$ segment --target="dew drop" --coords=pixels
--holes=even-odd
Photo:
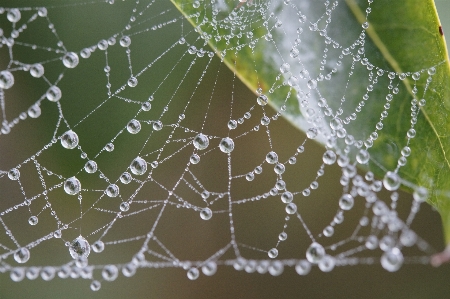
[[[20,248],[14,253],[14,260],[18,263],[25,263],[29,260],[30,256],[30,252],[29,252],[28,248],[24,247]]]
[[[38,223],[38,217],[36,216],[32,216],[28,219],[28,223],[33,226],[37,225]]]
[[[14,267],[16,268],[12,268],[10,273],[10,277],[12,281],[17,282],[22,281],[25,277],[25,269],[21,267]]]
[[[8,178],[11,180],[18,180],[20,177],[20,171],[16,168],[12,168],[12,169],[8,171]]]
[[[128,79],[127,83],[129,87],[136,87],[138,83],[138,81],[136,77],[132,77]]]
[[[413,197],[416,202],[423,202],[427,200],[428,196],[428,191],[426,188],[422,187],[418,187],[414,190],[413,195]]]
[[[281,196],[281,201],[284,203],[291,203],[293,199],[293,194],[291,192],[287,191],[285,191]]]
[[[337,158],[335,152],[331,150],[328,150],[324,153],[323,158],[323,162],[328,165],[331,165],[335,163]]]
[[[306,257],[309,262],[315,264],[319,263],[322,260],[325,255],[325,250],[322,245],[316,242],[313,242],[308,248],[306,253]]]
[[[292,203],[290,203],[286,205],[285,209],[286,213],[291,215],[296,213],[297,212],[297,208],[296,204]]]
[[[191,155],[190,159],[190,163],[194,164],[198,164],[200,161],[200,157],[196,154],[192,154],[194,155]]]
[[[318,134],[318,130],[315,128],[311,128],[307,130],[306,134],[308,138],[312,139],[316,138]]]
[[[83,257],[87,258],[89,256],[90,250],[90,246],[86,239],[84,237],[80,236],[75,239],[72,242],[69,247],[69,252],[73,259],[78,259],[79,257]]]
[[[129,36],[124,36],[120,38],[119,44],[123,47],[129,47],[131,43],[131,40]]]
[[[49,101],[54,102],[56,102],[60,100],[62,95],[62,93],[59,87],[55,86],[51,86],[47,91],[46,93],[46,97]]]
[[[301,260],[296,264],[295,269],[297,273],[297,274],[302,275],[306,275],[310,272],[311,268],[311,264],[307,261],[305,260]]]
[[[31,66],[29,71],[32,77],[39,78],[43,76],[44,72],[44,68],[42,64],[38,63],[31,65]]]
[[[132,177],[130,173],[126,172],[124,172],[120,177],[120,181],[124,184],[128,184],[132,181]]]
[[[356,156],[356,160],[361,164],[367,164],[370,158],[370,155],[368,151],[363,149],[361,149]]]
[[[354,203],[354,197],[349,194],[343,194],[339,201],[339,205],[342,210],[349,210],[353,207]]]
[[[14,84],[14,77],[12,73],[8,71],[1,71],[0,74],[0,89],[7,89],[11,88]]]
[[[69,52],[65,54],[62,60],[63,63],[65,67],[70,68],[74,68],[78,65],[79,61],[79,59],[78,55],[74,52]]]
[[[155,121],[153,124],[153,129],[156,131],[160,131],[163,127],[163,125],[161,121]]]
[[[134,159],[130,166],[130,169],[133,174],[138,175],[143,175],[147,170],[147,162],[143,159],[139,157],[138,157]]]
[[[200,215],[201,219],[206,220],[208,220],[212,218],[212,214],[213,214],[210,208],[204,208],[200,211]]]
[[[266,95],[261,95],[257,97],[257,102],[260,106],[264,106],[268,104],[268,99]]]
[[[127,131],[132,134],[138,134],[141,129],[141,125],[139,121],[134,119],[133,119],[129,121],[127,125]]]
[[[194,138],[193,143],[194,147],[199,150],[203,150],[207,148],[209,145],[209,140],[207,136],[201,133]]]
[[[404,260],[403,255],[399,249],[395,247],[394,247],[383,254],[381,258],[381,264],[384,269],[390,272],[394,272],[398,270],[399,270],[402,265]]]
[[[319,262],[318,264],[319,268],[322,272],[329,272],[333,270],[335,266],[336,262],[334,257],[327,255],[325,255]]]
[[[109,281],[114,281],[118,276],[119,271],[118,270],[117,266],[113,265],[107,265],[103,268],[102,272],[102,276],[104,280]]]
[[[286,232],[281,232],[283,233],[280,233],[278,237],[280,241],[285,241],[287,238],[288,237]]]
[[[284,173],[285,171],[285,166],[283,164],[279,163],[277,163],[274,168],[274,171],[275,173],[280,175]]]
[[[95,281],[92,281],[90,285],[90,289],[93,291],[99,291],[101,287],[101,282],[97,280],[93,280]]]
[[[220,150],[224,153],[231,153],[234,149],[234,142],[231,138],[227,137],[221,140],[219,146]]]
[[[394,191],[398,189],[400,186],[401,182],[400,178],[397,173],[389,171],[388,171],[385,176],[383,180],[383,184],[386,189],[390,191]]]
[[[210,276],[214,275],[217,271],[217,266],[216,262],[210,261],[203,265],[202,267],[202,271],[204,275]]]
[[[276,258],[278,255],[278,250],[275,248],[273,248],[268,251],[268,256],[271,258]]]
[[[96,162],[92,160],[88,160],[90,161],[87,161],[84,167],[84,170],[88,173],[95,173],[97,171],[98,167]]]
[[[97,253],[99,253],[103,252],[103,251],[105,247],[104,242],[100,240],[99,240],[95,242],[94,242],[92,246],[91,246],[93,251]]]
[[[7,14],[7,18],[11,23],[15,23],[18,22],[21,18],[21,14],[20,10],[16,8],[13,8],[9,10]]]
[[[115,184],[111,184],[106,188],[105,193],[108,197],[109,197],[113,198],[118,196],[119,194],[119,187]]]
[[[79,140],[78,136],[74,131],[70,130],[69,130],[62,135],[61,140],[61,144],[64,148],[68,149],[72,149],[78,146]]]
[[[75,177],[70,177],[72,178],[68,178],[64,183],[64,190],[67,194],[71,195],[75,195],[79,193],[81,190],[81,184],[79,180]]]
[[[269,152],[266,156],[266,159],[267,163],[272,164],[274,164],[278,162],[278,155],[273,151]]]

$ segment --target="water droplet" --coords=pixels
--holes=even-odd
[[[138,175],[143,175],[147,170],[147,162],[143,159],[139,157],[138,157],[134,159],[130,166],[130,169],[133,174]]]
[[[333,270],[335,266],[336,262],[334,257],[327,255],[325,255],[319,262],[318,264],[319,268],[322,272],[329,272]]]
[[[122,212],[127,212],[129,210],[130,206],[128,202],[122,202],[119,207]]]
[[[23,280],[25,276],[25,269],[21,267],[16,267],[11,269],[10,276],[11,280],[15,282],[18,282]]]
[[[194,8],[199,8],[200,4],[200,2],[198,1],[194,1],[192,5],[193,5]]]
[[[285,241],[287,238],[288,237],[286,232],[281,232],[278,237],[280,241]]]
[[[112,152],[114,149],[114,145],[113,143],[109,143],[105,145],[104,149],[109,152]]]
[[[163,125],[161,121],[155,121],[153,124],[153,129],[156,131],[160,131],[163,127]]]
[[[20,10],[16,8],[13,8],[9,10],[7,14],[7,19],[12,23],[18,22],[21,18],[21,14]]]
[[[40,269],[37,267],[31,267],[26,270],[26,276],[29,280],[33,280],[37,278],[39,275]]]
[[[364,22],[362,25],[363,30],[364,29],[368,29],[369,27],[369,23],[368,22]]]
[[[284,203],[288,203],[292,202],[293,198],[293,194],[291,192],[287,191],[285,191],[281,196],[281,201]]]
[[[370,155],[368,151],[363,149],[361,149],[356,156],[356,160],[361,164],[365,164],[368,163],[369,159],[370,159]]]
[[[127,125],[127,131],[132,134],[137,134],[141,129],[141,125],[139,121],[134,119],[133,119],[129,121]]]
[[[61,144],[64,148],[68,149],[72,149],[78,146],[79,140],[78,136],[74,131],[70,130],[69,130],[62,135],[61,140]]]
[[[107,281],[114,281],[118,276],[119,271],[118,270],[117,266],[113,265],[107,265],[103,268],[102,273],[102,277]]]
[[[203,150],[207,148],[209,145],[209,140],[207,136],[201,133],[194,138],[193,143],[194,147],[199,150]]]
[[[436,72],[436,68],[434,67],[430,67],[432,68],[428,69],[428,73],[430,76],[435,74]]]
[[[268,104],[268,97],[265,95],[261,95],[257,97],[257,102],[260,106],[264,106]]]
[[[316,138],[318,134],[318,130],[315,128],[311,128],[307,130],[306,134],[308,138],[312,139]]]
[[[137,78],[135,77],[131,77],[127,82],[127,83],[129,87],[133,87],[137,86],[138,82]]]
[[[269,152],[266,156],[266,159],[267,163],[272,164],[274,164],[278,162],[278,155],[273,151]]]
[[[400,178],[397,173],[389,171],[388,171],[385,176],[383,180],[383,184],[386,189],[390,191],[394,191],[398,189],[400,186],[401,182]]]
[[[104,242],[100,240],[99,240],[95,242],[94,242],[92,246],[92,250],[97,253],[99,253],[103,252],[103,251],[105,247]]]
[[[25,263],[29,260],[30,256],[30,252],[29,252],[28,248],[24,247],[20,248],[14,253],[14,260],[18,263]]]
[[[280,190],[284,190],[286,187],[286,183],[282,180],[278,180],[275,185],[276,189]]]
[[[141,108],[143,111],[150,111],[151,109],[151,103],[147,101],[147,102],[142,103]]]
[[[219,145],[220,150],[224,153],[231,153],[234,149],[234,142],[231,138],[227,137],[222,139]]]
[[[306,275],[310,272],[311,268],[311,264],[307,261],[306,260],[302,260],[298,262],[295,267],[296,272],[300,275]]]
[[[413,195],[413,197],[415,201],[419,202],[423,202],[427,200],[428,196],[428,191],[426,188],[422,187],[418,187],[414,190]]]
[[[354,203],[354,197],[349,194],[343,194],[339,201],[339,205],[342,210],[349,210],[353,207]]]
[[[97,171],[98,167],[96,162],[92,160],[88,160],[90,161],[87,161],[84,167],[84,170],[88,173],[95,173]]]
[[[286,73],[290,71],[290,65],[287,63],[283,63],[280,68],[280,72],[282,73]]]
[[[192,156],[191,154],[190,161],[193,164],[198,164],[200,162],[200,158],[197,154],[193,154]]]
[[[69,52],[65,54],[62,60],[63,63],[65,67],[70,68],[74,68],[78,65],[79,61],[79,59],[78,55],[74,52]]]
[[[268,256],[271,258],[276,258],[278,255],[278,250],[275,248],[273,248],[268,251]]]
[[[67,194],[71,195],[75,195],[79,193],[81,190],[81,184],[79,180],[75,177],[70,177],[72,178],[68,178],[64,183],[64,190]]]
[[[336,161],[336,156],[335,152],[331,150],[328,150],[324,153],[323,158],[323,162],[326,164],[331,165],[335,163]]]
[[[30,117],[32,118],[36,118],[40,116],[41,114],[41,110],[39,105],[38,104],[34,104],[36,105],[31,106],[28,110],[27,112]]]
[[[249,172],[251,173],[246,174],[246,180],[249,181],[253,181],[255,177],[253,172]]]
[[[124,36],[120,38],[119,44],[123,47],[129,47],[131,43],[131,40],[129,36]]]
[[[57,86],[52,86],[47,90],[46,94],[46,98],[50,101],[53,102],[56,102],[60,100],[62,96],[62,93],[59,87]]]
[[[11,88],[14,84],[14,77],[12,73],[8,71],[1,71],[0,74],[0,89],[7,89]]]
[[[90,285],[90,289],[93,291],[99,291],[101,287],[101,282],[97,280],[93,280]]]
[[[308,248],[306,253],[306,257],[309,262],[315,264],[319,263],[322,260],[325,255],[325,250],[322,245],[316,242],[313,242]]]
[[[41,278],[46,281],[50,281],[51,280],[55,277],[56,271],[54,267],[49,266],[42,268],[40,275],[41,273]]]
[[[20,171],[16,168],[12,168],[12,169],[8,171],[8,178],[11,180],[18,180],[20,177]]]
[[[187,273],[187,275],[188,279],[192,280],[196,280],[199,276],[199,270],[196,268],[190,268]]]
[[[204,208],[200,211],[200,215],[201,219],[206,220],[207,220],[211,219],[213,214],[210,208]]]
[[[313,79],[312,79],[308,81],[307,85],[309,89],[316,89],[317,87],[317,81]]]
[[[399,249],[395,247],[390,250],[384,253],[381,258],[381,264],[384,269],[390,272],[394,272],[398,270],[402,265],[404,260],[403,255]]]
[[[113,198],[118,196],[119,194],[119,187],[115,184],[111,184],[106,188],[105,193],[108,197],[109,197]]]
[[[283,164],[279,163],[277,163],[274,168],[274,171],[275,173],[280,175],[284,173],[285,171],[285,166]]]
[[[136,272],[136,265],[133,264],[133,263],[129,263],[122,267],[122,272],[125,277],[132,277]]]
[[[325,227],[323,231],[323,235],[327,237],[331,237],[334,233],[334,228],[332,226],[328,226],[326,227]]]
[[[38,221],[38,217],[36,216],[31,216],[28,220],[28,222],[29,224],[35,226],[33,225],[37,225]]]
[[[293,214],[297,212],[297,208],[296,204],[292,203],[290,203],[286,205],[285,210],[287,214]]]
[[[217,266],[216,262],[210,261],[203,265],[202,267],[202,271],[204,275],[210,276],[214,275],[217,271]]]
[[[40,78],[44,73],[44,68],[42,64],[38,63],[36,64],[31,65],[30,70],[29,69],[31,76],[32,76],[36,78]]]
[[[77,259],[80,257],[88,257],[90,252],[90,246],[86,239],[84,237],[80,236],[75,239],[72,242],[69,247],[69,252],[73,259]]]

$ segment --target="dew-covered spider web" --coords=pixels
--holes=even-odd
[[[370,24],[355,22],[348,34],[342,34],[340,26],[349,13],[345,1],[238,1],[222,0],[175,1],[198,26],[194,27],[169,0],[105,1],[27,1],[0,8],[0,100],[2,125],[0,139],[0,272],[17,282],[26,279],[82,278],[90,281],[91,290],[99,290],[104,282],[162,268],[180,268],[191,280],[215,274],[222,267],[277,276],[292,267],[300,276],[316,270],[328,272],[339,266],[376,264],[391,272],[399,270],[403,264],[427,264],[435,250],[410,227],[428,193],[426,188],[413,185],[397,174],[413,153],[409,146],[416,134],[415,125],[434,83],[433,76],[443,63],[436,60],[425,68],[396,72],[380,57],[366,57],[367,50],[374,47],[365,33]],[[398,118],[405,139],[401,145],[382,138],[386,120]],[[404,79],[413,83],[407,106],[401,112],[390,108],[403,98]],[[395,159],[390,169],[370,153],[376,144]],[[291,134],[278,126],[286,118],[307,135]],[[401,184],[415,191],[412,199],[398,198]],[[366,20],[370,22],[371,9],[377,2],[361,1]],[[278,69],[274,71],[260,63],[262,54]],[[247,77],[247,86],[258,86],[250,94],[240,80]],[[315,141],[326,145],[313,157],[308,151],[318,151]],[[371,166],[383,170],[384,178],[375,176]],[[426,84],[415,84],[426,77]]]

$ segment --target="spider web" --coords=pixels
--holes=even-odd
[[[1,143],[0,204],[0,271],[15,281],[26,279],[81,278],[91,280],[91,290],[99,290],[102,282],[115,280],[119,275],[132,276],[140,268],[182,268],[190,279],[212,275],[223,265],[242,271],[281,275],[285,267],[292,267],[301,275],[307,275],[315,266],[326,273],[338,266],[380,263],[388,271],[396,271],[405,263],[429,263],[432,247],[411,229],[412,222],[427,194],[426,188],[417,188],[413,200],[400,200],[397,191],[401,183],[409,185],[396,174],[410,155],[408,144],[415,135],[414,125],[422,102],[440,62],[427,68],[398,74],[382,63],[365,59],[366,24],[358,28],[359,33],[342,40],[334,39],[333,17],[339,18],[341,1],[318,1],[311,8],[307,2],[252,1],[237,3],[218,1],[186,1],[181,5],[199,25],[194,28],[169,1],[140,0],[127,2],[98,1],[2,9],[0,96],[2,115]],[[360,175],[356,167],[372,161],[369,151],[388,117],[389,102],[395,101],[401,81],[428,75],[427,85],[421,87],[413,85],[418,98],[411,101],[412,116],[406,114],[405,141],[396,169],[387,172],[383,182],[370,171]],[[372,132],[346,132],[347,125],[358,123],[357,114],[373,104],[367,95],[375,88],[385,91],[385,109],[377,113]],[[247,68],[259,86],[254,95],[245,93],[240,82],[237,55],[248,54]],[[280,69],[273,77],[254,61],[259,49],[266,49]],[[280,124],[283,116],[305,130],[306,136],[286,131]],[[354,94],[356,78],[360,76],[367,78],[366,94]],[[281,51],[280,36],[292,44],[289,54]],[[360,97],[357,105],[345,101],[345,97]],[[318,150],[313,140],[326,144],[326,148]],[[308,151],[322,151],[312,160]],[[260,78],[272,84],[265,87]],[[297,19],[295,27],[287,21]],[[289,139],[288,147],[280,139]]]

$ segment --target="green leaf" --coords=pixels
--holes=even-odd
[[[361,101],[365,104],[356,115],[356,119],[344,127],[357,140],[368,140],[370,132],[376,131],[378,136],[369,150],[371,158],[368,168],[382,179],[388,171],[395,170],[403,148],[408,144],[407,132],[411,127],[411,101],[425,99],[427,105],[418,107],[417,122],[414,126],[417,135],[409,141],[411,153],[405,166],[400,167],[398,172],[402,180],[402,187],[412,192],[422,186],[428,189],[429,201],[441,214],[447,243],[450,242],[450,113],[449,61],[444,38],[439,29],[440,24],[433,0],[414,0],[402,1],[378,0],[369,5],[371,10],[366,21],[367,1],[353,0],[340,1],[330,14],[332,26],[327,28],[330,44],[316,31],[311,31],[309,27],[315,21],[319,30],[325,28],[327,17],[323,1],[297,1],[301,13],[293,13],[290,4],[286,5],[281,0],[274,9],[282,23],[279,30],[273,29],[277,20],[254,5],[231,3],[226,10],[222,7],[216,19],[227,19],[228,29],[211,24],[213,9],[203,2],[201,10],[182,0],[171,0],[205,38],[210,45],[224,61],[251,90],[256,91],[259,87],[269,98],[270,104],[278,109],[283,105],[287,106],[284,116],[300,129],[307,130],[311,125],[305,120],[308,112],[300,103],[307,99],[309,107],[316,107],[318,98],[323,97],[335,112],[342,104],[343,112],[342,119],[352,114]],[[291,74],[299,74],[304,65],[312,79],[322,75],[332,74],[330,80],[317,81],[317,89],[308,89],[305,81],[298,93],[282,82],[289,79],[280,74],[280,65],[286,61],[291,65]],[[382,120],[383,128],[377,131],[376,126],[387,102],[386,97],[393,89],[398,87],[398,92],[389,103],[388,116]],[[330,57],[338,57],[348,47],[351,55],[342,55],[342,64],[336,61],[327,61],[323,70],[319,70],[324,53],[331,53]],[[369,70],[361,62],[364,57],[373,65],[372,74],[378,79],[375,84],[369,82]],[[355,63],[354,69],[349,69],[361,46],[353,43],[364,40],[364,52]],[[251,29],[233,25],[233,18],[241,18]],[[290,56],[293,47],[299,51],[300,64]],[[386,71],[381,75],[377,75],[377,69],[389,70],[397,75],[391,80]],[[364,31],[361,25],[368,20],[370,26]],[[419,72],[420,79],[413,80],[414,72]],[[302,15],[307,17],[304,23],[298,21]],[[269,31],[273,40],[265,41]],[[367,101],[362,100],[365,93],[370,97]],[[406,78],[402,80],[400,74],[405,74]],[[297,27],[304,30],[298,34]],[[263,1],[257,5],[268,5]],[[254,36],[246,35],[250,30]],[[308,100],[308,92],[313,96]],[[301,41],[296,43],[298,37]]]

